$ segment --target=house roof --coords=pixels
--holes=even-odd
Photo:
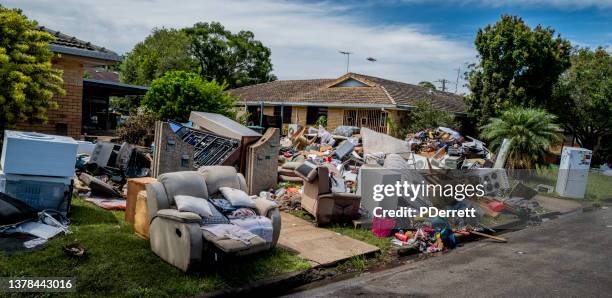
[[[411,84],[354,73],[348,73],[336,79],[286,80],[281,80],[238,88],[230,90],[232,95],[239,96],[241,102],[253,104],[263,102],[271,104],[300,105],[350,106],[357,107],[377,106],[384,107],[413,107],[418,100],[429,100],[437,109],[458,113],[465,113],[466,107],[462,97],[452,93],[439,91]],[[364,84],[344,87],[341,83],[349,80],[355,80]]]
[[[115,62],[121,61],[121,57],[116,53],[103,47],[95,45],[89,42],[78,39],[76,37],[65,34],[58,31],[52,30],[43,26],[36,26],[35,29],[46,32],[54,36],[55,40],[50,43],[49,47],[51,51],[64,54],[84,57],[108,61]]]
[[[88,78],[95,80],[109,81],[114,82],[119,82],[119,72],[99,67],[86,67],[84,71],[88,74]]]

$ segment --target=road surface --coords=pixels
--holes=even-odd
[[[500,296],[522,297],[527,296],[577,296],[581,297],[612,296],[612,208],[602,207],[589,212],[580,211],[521,230],[502,235],[508,239],[509,243],[496,243],[490,240],[485,240],[467,244],[446,254],[421,261],[409,263],[392,269],[376,273],[366,273],[358,277],[289,295],[293,297],[346,297],[361,296],[365,297],[410,296],[459,296],[463,297]]]

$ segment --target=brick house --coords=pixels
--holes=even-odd
[[[96,68],[109,66],[121,61],[121,57],[115,52],[57,31],[52,30],[38,25],[36,29],[49,33],[56,38],[49,45],[50,50],[55,53],[52,61],[53,67],[63,71],[64,89],[67,93],[63,96],[56,96],[53,100],[59,104],[59,109],[47,111],[48,122],[23,122],[17,125],[19,130],[23,130],[62,135],[67,135],[78,138],[83,134],[83,124],[91,118],[91,114],[101,111],[108,113],[109,109],[109,97],[114,95],[137,94],[144,94],[146,88],[121,84],[111,81],[106,81],[84,78],[86,68]]]
[[[230,90],[231,94],[240,97],[240,109],[247,109],[251,114],[251,122],[256,125],[278,127],[290,123],[305,125],[313,125],[320,116],[327,116],[328,130],[332,130],[341,125],[365,127],[384,133],[389,133],[387,117],[398,125],[402,125],[409,121],[409,113],[418,100],[428,100],[438,109],[454,113],[458,116],[465,116],[466,106],[461,96],[452,93],[433,90],[424,87],[355,73],[348,73],[336,79],[282,80],[242,87]]]

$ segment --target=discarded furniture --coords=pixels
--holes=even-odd
[[[157,121],[155,131],[155,152],[153,160],[152,176],[156,177],[164,173],[180,171],[185,171],[194,170],[202,166],[221,165],[233,165],[240,157],[240,143],[238,140],[218,135],[189,127],[173,122],[163,122]]]
[[[248,188],[247,193],[252,195],[257,194],[261,191],[267,191],[272,188],[277,184],[278,166],[278,161],[280,146],[280,133],[278,128],[269,128],[261,138],[256,142],[248,147],[247,152],[247,158],[246,171],[245,175]]]
[[[237,140],[240,142],[240,153],[239,168],[240,172],[246,174],[246,165],[248,162],[248,146],[252,144],[262,137],[262,134],[239,123],[221,114],[211,113],[192,111],[189,119],[193,124],[193,128],[205,131],[212,132],[213,134]]]
[[[78,145],[76,141],[69,137],[43,134],[32,132],[25,132],[6,130],[4,135],[3,148],[0,160],[1,175],[0,190],[17,199],[27,204],[39,212],[47,209],[57,211],[65,215],[69,213],[76,156]]]
[[[154,178],[148,177],[142,177],[140,178],[134,178],[128,179],[127,186],[126,206],[125,215],[125,221],[127,222],[134,223],[134,218],[136,210],[137,198],[139,192],[145,190],[145,185],[151,183],[158,181]]]
[[[145,239],[149,240],[149,225],[147,205],[147,196],[145,190],[142,190],[137,193],[136,200],[134,208],[134,216],[133,220],[134,224],[134,232],[139,236]]]
[[[348,222],[359,217],[360,196],[352,193],[332,190],[332,184],[344,185],[343,179],[338,175],[330,176],[331,169],[327,165],[313,166],[309,169],[307,167],[314,164],[307,162],[295,170],[296,174],[302,177],[304,185],[301,200],[301,207],[314,216],[317,224],[322,225],[337,222]]]
[[[280,231],[280,215],[277,205],[272,201],[261,198],[254,199],[257,214],[269,218],[272,223],[272,236],[269,242],[258,236],[252,238],[247,242],[227,237],[218,237],[202,229],[220,225],[211,225],[203,224],[203,218],[195,213],[178,211],[175,201],[175,196],[184,195],[209,200],[214,196],[218,195],[220,187],[229,187],[234,189],[247,190],[246,182],[242,174],[236,172],[235,168],[226,166],[201,167],[198,171],[189,171],[166,173],[159,176],[157,182],[146,185],[147,197],[147,206],[150,223],[149,232],[151,248],[156,254],[169,263],[184,271],[195,267],[212,257],[215,261],[226,255],[248,255],[271,249],[276,245]]]

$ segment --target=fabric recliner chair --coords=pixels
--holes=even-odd
[[[296,175],[300,176],[303,180],[303,191],[301,195],[301,207],[315,217],[316,225],[324,225],[333,223],[350,221],[359,217],[359,209],[361,196],[346,192],[336,192],[332,190],[332,182],[329,174],[331,169],[326,165],[315,166],[310,163],[311,169],[308,168],[309,164],[308,162],[295,170]],[[338,173],[336,179],[339,184],[344,184]]]
[[[196,267],[209,257],[220,258],[218,254],[237,255],[247,255],[270,249],[276,246],[280,233],[281,223],[279,209],[273,201],[261,198],[254,199],[256,206],[256,214],[272,219],[272,242],[268,243],[260,237],[253,238],[251,242],[247,244],[238,240],[226,238],[217,238],[213,235],[202,230],[202,218],[197,214],[189,212],[181,212],[175,208],[174,196],[185,195],[206,199],[218,193],[220,187],[228,187],[247,191],[245,178],[232,167],[226,166],[201,167],[198,171],[187,171],[161,174],[157,182],[146,185],[148,214],[150,225],[149,234],[152,251],[167,262],[184,271],[190,270]]]

